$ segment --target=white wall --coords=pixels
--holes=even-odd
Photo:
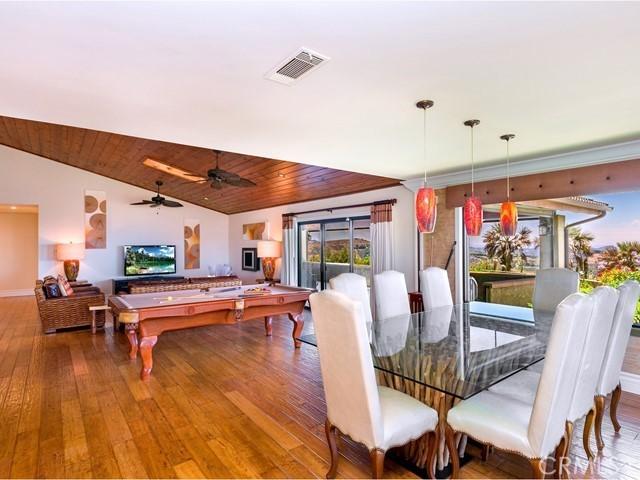
[[[256,247],[258,241],[245,241],[242,237],[242,224],[269,221],[271,238],[278,240],[282,240],[282,214],[286,213],[350,205],[394,198],[398,201],[393,210],[395,257],[395,269],[404,273],[409,291],[415,289],[416,241],[414,218],[414,194],[403,186],[389,188],[356,194],[266,209],[229,216],[229,258],[235,273],[246,283],[252,283],[264,274],[260,271],[256,272],[242,271],[241,266],[241,247]],[[298,220],[308,220],[345,217],[370,214],[370,206],[355,209],[339,210],[332,213],[322,212],[301,216]],[[279,263],[276,275],[279,275]]]
[[[81,263],[79,278],[94,282],[104,290],[110,293],[112,278],[123,276],[122,246],[128,244],[175,244],[177,248],[177,273],[191,276],[206,275],[208,265],[229,262],[228,226],[229,216],[183,202],[184,208],[167,208],[153,209],[143,206],[130,206],[129,203],[152,197],[152,192],[0,145],[0,204],[34,204],[39,206],[39,254],[38,271],[39,276],[62,273],[62,263],[55,260],[54,246],[60,242],[84,242],[84,189],[101,190],[107,193],[107,249],[87,250],[85,258]],[[183,223],[185,218],[194,218],[201,220],[201,269],[184,271],[183,242]],[[4,251],[0,251],[0,256],[9,255]]]
[[[22,213],[18,212],[8,213],[0,212],[0,254],[3,258],[0,262],[0,296],[33,293],[33,280],[37,276],[38,268],[37,254],[38,250],[38,213]]]

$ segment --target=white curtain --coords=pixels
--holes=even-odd
[[[291,215],[282,215],[283,233],[283,251],[281,273],[281,283],[285,285],[298,286],[298,265],[297,256],[298,236],[297,219]]]
[[[372,274],[376,274],[385,271],[394,269],[394,256],[392,211],[393,205],[389,202],[371,205],[371,223],[370,227],[371,237],[371,250]]]

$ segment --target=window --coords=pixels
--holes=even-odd
[[[353,217],[318,221],[299,222],[299,256],[299,286],[313,288],[320,290],[326,288],[330,279],[342,273],[351,272],[364,276],[369,286],[371,282],[370,259],[370,217]]]

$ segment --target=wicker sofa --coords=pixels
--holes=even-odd
[[[238,278],[234,276],[226,277],[195,277],[187,279],[168,282],[147,282],[137,281],[129,286],[129,293],[133,294],[146,293],[154,293],[171,291],[216,288],[220,287],[237,286],[242,285],[242,281]]]
[[[80,287],[72,295],[65,297],[53,298],[47,299],[44,292],[42,280],[37,280],[35,288],[35,294],[42,324],[43,331],[46,333],[53,333],[58,329],[62,329],[83,326],[91,326],[92,320],[92,316],[88,306],[105,305],[105,299],[104,294],[98,289],[94,287]],[[105,320],[105,311],[98,311],[96,314],[96,326],[100,327],[104,326]]]

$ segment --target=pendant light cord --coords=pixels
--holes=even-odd
[[[426,118],[427,114],[427,110],[428,109],[424,108],[423,113],[423,153],[424,169],[425,167],[424,174],[424,181],[425,187],[427,182],[427,149],[426,145],[427,129],[427,123]]]
[[[510,153],[509,140],[508,138],[506,142],[507,144],[507,201],[511,200],[510,199]]]
[[[471,181],[472,197],[476,196],[475,195],[474,184],[474,140],[473,125],[470,130],[471,130]]]

